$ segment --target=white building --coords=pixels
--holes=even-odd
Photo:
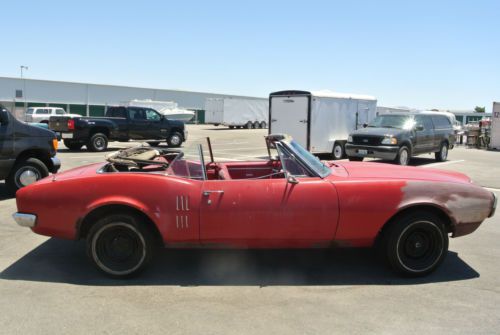
[[[13,112],[21,120],[27,107],[51,106],[64,108],[67,112],[90,116],[102,116],[108,106],[122,105],[133,99],[147,99],[163,101],[175,101],[182,108],[192,110],[196,112],[195,120],[200,123],[204,123],[204,106],[206,98],[227,98],[225,97],[267,100],[266,98],[251,97],[221,94],[161,89],[81,83],[19,78],[0,77],[0,103]]]

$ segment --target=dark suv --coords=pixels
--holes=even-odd
[[[357,130],[350,134],[346,146],[346,153],[350,161],[361,161],[365,157],[375,157],[394,161],[401,165],[407,165],[412,156],[434,152],[437,161],[446,161],[448,154],[448,150],[453,148],[455,141],[455,135],[451,120],[448,116],[442,114],[430,112],[422,112],[418,113],[396,113],[377,116],[372,122],[361,129]]]
[[[54,132],[40,127],[33,126],[17,120],[11,113],[0,104],[0,180],[5,179],[9,193],[13,194],[19,189],[49,175],[49,172],[56,173],[60,167],[60,162],[56,155],[58,143]]]

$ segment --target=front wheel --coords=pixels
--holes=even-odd
[[[446,256],[448,248],[448,236],[443,223],[441,219],[434,214],[420,211],[408,214],[398,221],[393,223],[387,230],[384,248],[388,262],[395,271],[407,276],[423,276],[433,271],[439,266]]]
[[[47,167],[43,162],[36,158],[29,158],[27,159],[16,163],[6,180],[6,185],[8,190],[11,194],[15,194],[16,191],[21,188],[29,185],[49,175],[49,172]]]
[[[110,215],[99,220],[96,224],[91,227],[87,240],[87,254],[94,265],[100,270],[111,277],[120,278],[125,278],[133,276],[143,271],[152,258],[155,250],[154,236],[141,220],[131,215]]]
[[[167,142],[170,147],[179,147],[182,143],[182,135],[178,132],[174,132],[168,137]]]
[[[440,150],[439,152],[435,152],[435,160],[439,162],[443,162],[447,160],[448,152],[448,144],[444,142],[444,143],[441,144]]]
[[[402,146],[399,150],[398,154],[395,160],[396,163],[402,166],[405,166],[409,164],[411,155],[410,149],[406,146]]]
[[[106,135],[102,133],[94,133],[90,138],[87,144],[87,148],[91,151],[96,152],[101,152],[106,150],[108,145],[108,139]]]

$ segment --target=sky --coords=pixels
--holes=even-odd
[[[406,106],[423,109],[472,109],[478,105],[491,111],[492,101],[500,101],[500,1],[383,1],[199,1],[57,1],[1,1],[0,36],[0,76],[15,77],[20,76],[20,65],[28,66],[25,76],[30,78],[197,91],[267,97],[270,92],[288,89],[309,90],[329,89],[334,91],[374,95],[382,106]]]

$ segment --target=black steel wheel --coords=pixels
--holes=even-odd
[[[407,276],[420,276],[425,275],[433,271],[439,266],[446,256],[448,248],[448,236],[444,224],[440,218],[432,213],[420,211],[411,213],[392,223],[386,232],[385,249],[388,262],[395,271]]]
[[[29,158],[16,163],[14,166],[6,180],[6,185],[8,190],[10,194],[15,194],[16,191],[21,188],[29,185],[39,180],[48,176],[49,172],[47,166],[43,162],[36,158]]]
[[[449,148],[447,143],[445,142],[443,142],[440,147],[440,151],[439,152],[435,152],[435,160],[439,162],[442,162],[447,160],[448,154],[448,150]]]
[[[399,150],[398,154],[395,160],[396,163],[400,165],[404,166],[408,165],[411,159],[411,153],[410,149],[406,146],[402,146]]]
[[[168,146],[173,147],[179,147],[182,143],[183,137],[181,133],[177,132],[173,132],[168,138],[167,140]]]
[[[110,215],[100,220],[94,225],[90,229],[87,239],[87,253],[90,259],[99,270],[112,277],[119,278],[126,278],[136,275],[142,271],[152,259],[155,249],[155,241],[153,235],[145,224],[139,218],[129,215]]]
[[[91,151],[96,152],[101,152],[106,150],[108,145],[108,139],[106,135],[102,133],[94,133],[90,138],[87,144],[87,148]]]

